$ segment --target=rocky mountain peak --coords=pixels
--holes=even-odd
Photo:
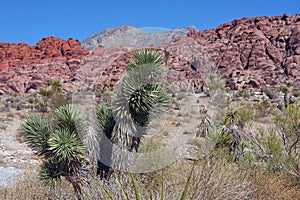
[[[99,33],[93,35],[82,41],[82,45],[85,49],[92,50],[101,45],[107,49],[111,49],[118,46],[122,46],[130,48],[139,48],[148,47],[152,45],[157,47],[163,43],[168,43],[173,39],[179,36],[184,37],[190,32],[191,27],[186,29],[182,28],[178,28],[173,30],[168,30],[161,32],[161,31],[153,33],[149,32],[150,28],[138,28],[133,26],[128,25],[125,25],[114,28],[107,29]],[[193,26],[192,30],[197,30],[197,28]],[[153,30],[159,30],[159,28],[151,28]]]

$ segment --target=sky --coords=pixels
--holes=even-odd
[[[290,15],[296,14],[300,14],[300,0],[185,0],[181,1],[169,0],[84,0],[0,0],[0,42],[8,42],[13,43],[24,42],[33,45],[44,37],[55,36],[63,39],[74,38],[82,41],[91,35],[102,31],[108,28],[112,28],[126,24],[138,27],[158,27],[170,29],[183,28],[193,25],[202,30],[214,28],[222,24],[238,18],[260,16],[271,16],[282,15],[286,13]]]

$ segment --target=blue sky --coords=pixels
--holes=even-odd
[[[269,15],[270,16],[281,15],[284,13],[293,14],[300,13],[300,0],[186,0],[182,1],[170,0],[106,0],[108,1],[97,0],[0,0],[0,42],[6,41],[11,43],[24,42],[33,45],[44,37],[55,36],[65,39],[72,37],[81,40],[85,39],[89,36],[105,29],[122,25],[127,24],[139,27],[160,27],[173,29],[180,27],[187,27],[193,24],[201,30],[217,27],[219,25],[237,18]]]

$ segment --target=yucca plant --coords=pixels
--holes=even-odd
[[[112,132],[116,122],[115,122],[112,110],[105,102],[101,102],[98,106],[96,110],[96,115],[98,122],[99,127],[105,134],[108,139],[110,139],[112,134]]]
[[[26,118],[21,125],[21,131],[24,136],[26,143],[35,151],[37,155],[41,156],[43,160],[40,170],[40,177],[43,182],[49,185],[54,186],[60,182],[62,177],[64,177],[69,181],[70,181],[75,191],[78,195],[79,200],[81,195],[81,190],[80,186],[81,182],[81,178],[79,175],[80,171],[84,165],[85,159],[86,146],[84,142],[86,124],[85,117],[75,105],[66,105],[58,108],[54,111],[55,115],[55,120],[52,124],[42,116],[38,114],[34,114]]]
[[[143,49],[135,52],[132,59],[129,62],[129,71],[122,81],[120,90],[115,100],[113,109],[117,126],[114,127],[112,138],[113,142],[120,143],[130,151],[137,151],[140,143],[140,139],[145,133],[145,129],[151,121],[152,115],[161,109],[166,107],[169,102],[169,97],[167,93],[166,87],[159,83],[158,80],[163,71],[162,63],[163,61],[163,56],[155,51],[147,49]]]
[[[164,58],[161,54],[155,51],[147,49],[142,49],[134,52],[132,60],[131,58],[127,67],[127,73],[121,82],[120,87],[115,97],[112,101],[112,106],[104,105],[100,105],[97,112],[97,120],[102,133],[115,144],[117,144],[121,149],[125,149],[130,152],[134,151],[138,151],[141,137],[146,133],[146,129],[150,123],[154,114],[168,106],[169,102],[169,96],[166,87],[158,81],[159,80],[164,71],[162,65]],[[122,156],[120,154],[120,158],[114,157],[114,161],[118,163]],[[100,165],[108,170],[107,166],[100,162]]]
[[[159,65],[163,64],[164,57],[163,56],[163,55],[156,51],[148,49],[140,49],[142,50],[138,50],[133,53],[133,57],[129,62],[129,66],[128,64],[129,69],[140,66],[148,64],[154,64]]]
[[[214,123],[208,115],[204,115],[206,116],[203,116],[199,125],[198,126],[198,130],[196,134],[196,136],[200,136],[205,137],[211,133],[211,132],[215,127]]]
[[[230,135],[230,151],[233,155],[233,160],[238,162],[243,154],[243,152],[242,135],[240,127],[241,123],[239,112],[236,110],[230,110],[226,112],[223,129],[223,133],[227,135]]]
[[[111,142],[112,132],[115,125],[116,124],[111,107],[106,103],[105,102],[101,102],[96,109],[97,129],[98,130],[94,138],[90,138],[89,149],[90,154],[91,152],[91,156],[93,156],[94,162],[97,162],[97,175],[100,175],[101,180],[102,178],[109,179],[110,175],[112,172],[112,170],[110,166],[111,160],[112,147]]]

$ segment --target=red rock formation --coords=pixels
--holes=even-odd
[[[4,42],[0,44],[0,68],[1,72],[0,77],[0,94],[11,92],[23,93],[38,90],[39,87],[51,80],[56,79],[62,80],[64,82],[68,82],[70,78],[74,76],[82,61],[90,52],[85,50],[81,47],[79,40],[69,39],[67,41],[54,37],[50,37],[43,39],[33,46],[30,46],[24,43],[12,44]]]
[[[213,29],[197,32],[193,31],[186,37],[177,38],[171,42],[156,49],[165,55],[167,71],[167,81],[171,83],[176,82],[186,83],[196,91],[201,91],[211,72],[222,75],[227,74],[226,82],[234,91],[245,87],[260,88],[267,86],[278,86],[288,81],[299,87],[300,83],[300,15],[284,15],[275,17],[261,17],[237,19]],[[66,91],[103,88],[105,84],[117,84],[126,72],[125,66],[132,54],[133,49],[122,47],[117,47],[111,50],[107,50],[100,46],[91,53],[82,49],[79,41],[71,39],[66,41],[53,37],[42,40],[32,47],[24,43],[14,44],[0,43],[0,67],[1,71],[0,78],[0,93],[15,92],[21,93],[35,91],[49,80],[58,79],[62,80]]]
[[[201,91],[204,84],[208,81],[209,73],[217,73],[221,76],[225,74],[227,78],[226,82],[229,87],[234,90],[240,89],[246,87],[250,87],[258,89],[267,86],[272,86],[277,87],[287,82],[293,82],[295,86],[299,87],[300,83],[300,38],[300,15],[287,16],[286,14],[282,16],[246,18],[238,19],[220,26],[214,29],[197,32],[191,32],[188,37],[177,38],[169,44],[162,45],[158,50],[164,54],[166,58],[166,63],[168,70],[168,82],[182,81],[186,82],[196,91]],[[122,55],[118,54],[115,61],[107,63],[106,67],[103,68],[103,74],[97,74],[98,80],[100,88],[106,83],[114,84],[118,82],[124,73],[125,65],[131,53],[127,53]],[[105,52],[106,56],[110,53]]]
[[[289,81],[299,85],[300,83],[300,71],[299,67],[300,61],[300,15],[289,16],[286,14],[282,16],[270,17],[257,17],[249,19],[245,18],[235,20],[229,23],[224,24],[214,29],[199,32],[188,35],[195,39],[204,49],[214,62],[218,70],[222,74],[227,73],[230,77],[227,81],[232,89],[238,89],[248,85],[252,87],[259,88],[269,85],[278,85],[284,82]]]
[[[131,57],[135,49],[131,50],[123,47],[116,47],[111,50],[107,50],[100,46],[94,50],[90,57],[85,60],[85,64],[78,71],[74,83],[79,90],[93,89],[98,88],[102,89],[106,85],[116,85],[126,73],[126,65]],[[198,65],[211,64],[205,60],[204,54],[201,50],[201,46],[192,38],[184,38],[184,40],[179,39],[169,44],[164,45],[158,49],[151,48],[160,52],[165,56],[166,62],[167,76],[165,81],[168,83],[172,83],[176,82],[180,84],[184,84],[184,88],[190,86],[197,91],[201,91],[204,83],[202,76],[201,76],[203,72],[197,69]],[[196,52],[191,52],[189,48],[193,47],[199,50]],[[197,56],[197,62],[192,68],[191,64],[195,61],[195,56]]]

